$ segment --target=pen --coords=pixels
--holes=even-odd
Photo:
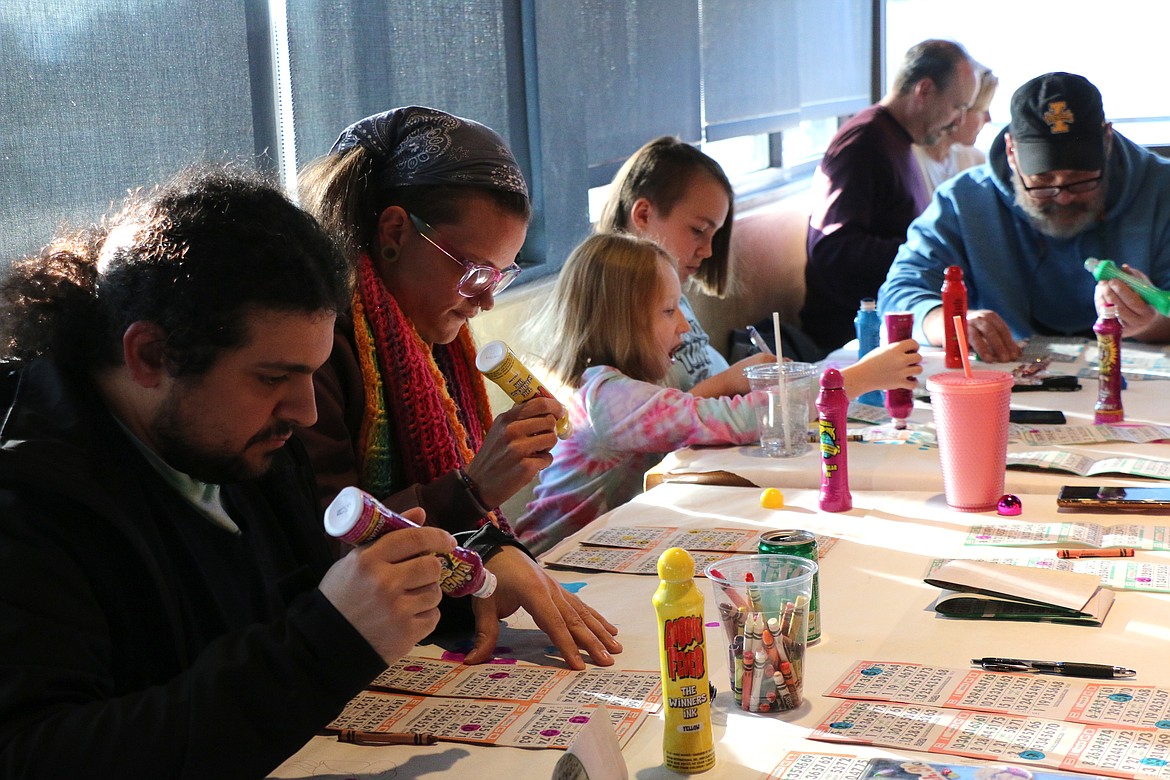
[[[1056,551],[1057,557],[1063,559],[1098,558],[1125,557],[1133,557],[1135,552],[1133,548],[1114,548],[1110,549],[1097,549],[1083,550],[1061,549]]]
[[[990,657],[972,659],[972,663],[988,671],[1003,672],[1028,672],[1054,674],[1066,676],[1103,679],[1129,678],[1138,674],[1135,670],[1124,667],[1089,663],[1067,662],[1054,662],[1034,660]]]
[[[346,728],[340,730],[337,736],[337,741],[360,745],[433,745],[437,743],[437,737],[432,734],[421,733],[375,732],[369,732]]]
[[[764,354],[771,355],[775,353],[768,347],[766,343],[754,326],[748,325],[746,328],[749,338],[754,345]]]

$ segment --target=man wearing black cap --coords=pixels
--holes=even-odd
[[[1010,124],[993,142],[987,164],[960,174],[939,188],[930,206],[911,226],[878,296],[881,311],[911,310],[915,315],[917,339],[941,345],[943,328],[940,291],[946,266],[961,266],[969,294],[968,339],[980,358],[993,362],[1014,361],[1021,353],[1016,341],[1034,335],[1090,335],[1100,303],[1116,304],[1127,337],[1149,342],[1170,342],[1170,323],[1120,280],[1098,283],[1083,267],[1086,257],[1112,259],[1164,288],[1170,285],[1170,163],[1116,133],[1105,119],[1099,90],[1083,77],[1066,73],[1049,73],[1027,82],[1012,95]]]

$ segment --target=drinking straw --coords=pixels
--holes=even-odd
[[[784,360],[782,354],[782,345],[779,312],[773,311],[772,316],[775,337],[778,380],[781,402],[782,438],[784,448],[787,452],[789,443],[792,437],[789,422],[789,411],[786,381],[784,370]]]
[[[968,350],[967,336],[964,324],[964,319],[962,315],[955,315],[953,318],[956,336],[957,339],[964,372],[967,378],[972,378],[972,372]]]

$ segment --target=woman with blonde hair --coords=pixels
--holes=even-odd
[[[628,501],[640,491],[644,472],[668,452],[682,446],[709,444],[746,444],[759,440],[755,406],[768,403],[764,391],[710,398],[663,385],[689,327],[680,304],[682,295],[675,259],[655,242],[619,233],[592,235],[575,249],[563,267],[554,292],[537,320],[546,333],[544,364],[573,394],[567,404],[574,434],[554,446],[552,465],[543,470],[528,509],[515,525],[520,539],[533,550],[541,552],[607,511]],[[870,390],[895,387],[914,388],[920,368],[916,341],[906,340],[873,351],[863,361],[842,370],[851,398]]]

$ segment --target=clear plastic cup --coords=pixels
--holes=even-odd
[[[794,457],[808,452],[811,446],[808,440],[809,423],[818,374],[815,366],[807,363],[788,362],[784,364],[785,388],[781,391],[778,379],[781,373],[776,363],[758,364],[743,369],[751,390],[765,396],[756,406],[757,423],[760,430],[760,442],[763,452],[770,457]]]
[[[729,671],[735,703],[745,711],[776,714],[796,709],[802,704],[809,607],[813,582],[818,566],[815,561],[791,555],[763,554],[738,556],[713,563],[706,568],[705,575],[711,581],[726,640]],[[721,643],[711,642],[709,647],[714,648]]]

